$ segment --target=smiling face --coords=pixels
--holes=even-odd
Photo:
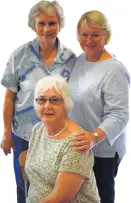
[[[59,123],[66,118],[66,111],[64,106],[64,102],[62,97],[54,91],[53,90],[49,90],[45,92],[40,91],[38,98],[40,99],[41,103],[39,102],[37,102],[37,111],[38,115],[42,121],[46,124],[57,124]],[[47,100],[47,102],[46,99],[49,99],[53,101],[51,101]]]
[[[43,13],[41,13],[36,19],[35,27],[35,31],[37,35],[40,42],[40,43],[53,44],[55,43],[57,35],[58,35],[59,29],[59,23],[57,15],[55,13],[53,14],[47,15]]]
[[[80,44],[81,48],[82,48],[86,55],[87,60],[90,61],[97,61],[101,55],[104,49],[105,43],[106,45],[107,35],[105,29],[101,28],[100,28],[96,25],[88,25],[88,27],[85,25],[81,25],[81,27],[79,29],[78,40]]]

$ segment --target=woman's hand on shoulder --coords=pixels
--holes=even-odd
[[[85,131],[81,130],[83,131],[81,131],[77,134],[75,138],[72,139],[72,145],[74,150],[79,151],[86,152],[93,148],[94,147],[96,143],[94,134],[93,132]]]
[[[72,143],[73,149],[77,151],[86,152],[90,150],[100,142],[104,140],[106,136],[106,134],[102,129],[98,128],[97,127],[94,131],[94,132],[85,131],[83,130],[78,133],[75,138],[72,139]]]

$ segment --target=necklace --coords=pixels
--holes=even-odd
[[[67,128],[68,124],[68,121],[65,126],[63,126],[65,127],[61,129],[63,130],[61,130],[56,134],[49,136],[47,133],[46,129],[45,128],[45,133],[47,137],[53,138],[59,135]]]

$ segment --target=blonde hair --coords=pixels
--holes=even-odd
[[[48,91],[49,90],[53,90],[57,93],[63,98],[64,102],[65,109],[68,110],[73,106],[73,103],[70,90],[69,89],[68,85],[65,79],[62,77],[58,75],[54,75],[54,76],[49,75],[49,76],[44,77],[37,82],[34,93],[34,104],[36,111],[37,109],[37,105],[35,100],[39,95],[41,91],[44,92]]]
[[[28,18],[28,26],[31,27],[34,31],[35,29],[36,17],[38,17],[41,13],[50,14],[55,13],[57,15],[59,23],[60,28],[61,30],[64,26],[64,22],[65,20],[63,10],[62,8],[57,1],[50,1],[42,0],[32,7],[29,13]]]
[[[102,28],[105,29],[105,32],[107,36],[106,44],[108,44],[109,41],[111,36],[111,31],[110,27],[108,23],[108,21],[105,15],[101,12],[97,10],[94,10],[87,12],[83,14],[78,22],[77,27],[77,36],[79,36],[79,31],[82,24],[83,26],[83,24],[88,27],[90,23],[92,25],[97,25],[98,28]]]

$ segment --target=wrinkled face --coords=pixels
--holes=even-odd
[[[60,123],[61,119],[64,119],[66,115],[66,111],[64,106],[64,102],[62,97],[54,91],[53,90],[49,90],[45,92],[43,92],[41,91],[36,101],[37,103],[37,112],[41,120],[45,123]]]
[[[59,31],[59,23],[57,15],[55,13],[51,15],[47,15],[43,13],[41,13],[36,19],[35,27],[35,31],[37,35],[40,42],[43,43],[47,43],[51,44],[55,42],[57,35]]]
[[[100,28],[99,29],[97,25],[88,25],[88,27],[85,25],[81,26],[79,30],[79,33],[78,40],[80,44],[81,47],[86,54],[87,59],[90,61],[96,61],[101,54],[103,50],[106,43],[107,38],[107,34],[105,30],[106,29]]]

